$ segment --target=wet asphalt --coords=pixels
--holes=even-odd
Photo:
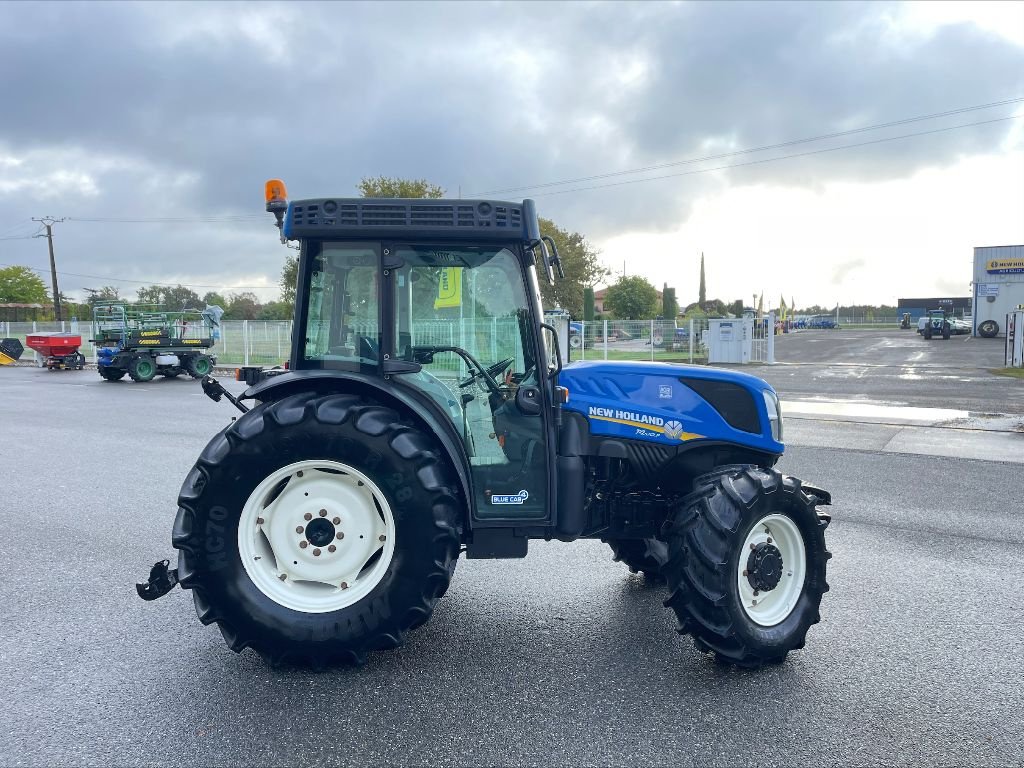
[[[204,443],[233,415],[230,405],[210,403],[191,380],[102,383],[94,373],[0,368],[0,738],[0,765],[268,764],[678,765],[1020,764],[1024,758],[1020,721],[1024,698],[1018,675],[1024,661],[1021,555],[1024,536],[1020,465],[827,447],[790,447],[781,469],[830,489],[836,500],[827,542],[834,553],[820,624],[811,629],[807,646],[778,667],[749,673],[718,665],[677,635],[661,589],[630,574],[600,542],[534,543],[526,560],[462,561],[432,620],[398,650],[374,654],[365,667],[320,673],[267,667],[254,653],[232,654],[215,629],[197,623],[189,595],[179,590],[152,604],[137,599],[133,585],[156,559],[172,555],[170,532],[178,486]]]

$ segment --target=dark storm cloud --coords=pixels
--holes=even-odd
[[[36,214],[139,217],[259,213],[261,183],[267,176],[283,176],[295,195],[350,194],[361,175],[427,176],[455,194],[564,179],[782,141],[1024,94],[1024,49],[970,25],[946,26],[933,35],[913,36],[891,24],[894,7],[882,4],[395,4],[15,4],[0,5],[0,201],[5,204],[0,229]],[[575,194],[537,195],[544,212],[592,236],[676,226],[697,197],[729,183],[778,183],[817,186],[834,179],[891,179],[996,147],[1007,123],[791,161]],[[260,223],[197,227],[68,224],[60,232],[72,266],[126,276],[183,276],[276,275],[283,253]],[[0,261],[38,251],[38,241],[0,242]],[[889,131],[887,135],[1005,114],[1006,109]],[[59,173],[47,199],[37,183]]]

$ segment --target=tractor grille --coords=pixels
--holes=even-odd
[[[312,227],[319,229],[325,228],[400,227],[437,228],[494,228],[518,231],[522,229],[522,206],[490,201],[472,201],[376,200],[341,200],[326,199],[298,201],[289,210],[292,231]]]

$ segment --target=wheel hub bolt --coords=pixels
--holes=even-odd
[[[347,582],[341,582],[340,586],[342,590],[343,589],[347,589],[349,587],[348,586]]]
[[[385,535],[381,535],[378,537],[380,542],[384,542],[386,540],[386,536]]]
[[[256,522],[258,526],[259,525],[263,525],[264,523],[264,518],[260,517],[258,517]]]
[[[756,548],[756,545],[753,543],[750,544],[750,549],[753,550],[757,549]]]
[[[759,590],[754,590],[753,593],[754,596],[758,596],[759,594]]]
[[[773,541],[771,537],[768,537],[767,539],[767,543],[769,544],[773,543]]]
[[[286,574],[282,573],[280,575],[279,573],[279,578],[281,581],[285,581],[287,577]]]
[[[314,549],[313,551],[313,555],[318,557],[321,553],[321,550],[319,549]]]
[[[336,535],[336,539],[341,540],[343,539],[345,535],[344,532],[338,532]]]
[[[304,517],[304,519],[308,521],[312,519],[312,514],[310,513],[305,513],[303,517]]]
[[[332,544],[328,546],[328,551],[332,553],[336,551],[337,547],[333,544]]]
[[[305,529],[301,526],[297,526],[295,530],[296,533],[301,534],[304,530]]]
[[[334,517],[332,520],[333,524],[337,525],[341,523],[340,517]]]
[[[299,470],[296,474],[297,477],[303,477],[303,471]]]
[[[299,542],[299,544],[300,548],[304,549],[308,547],[308,542],[304,540],[303,540]]]
[[[327,510],[325,509],[320,509],[319,514],[322,517],[326,517],[327,513]]]

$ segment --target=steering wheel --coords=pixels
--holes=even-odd
[[[486,372],[491,379],[495,379],[503,373],[508,367],[514,363],[514,358],[507,358],[496,363],[487,368]],[[458,386],[462,388],[468,387],[475,383],[478,379],[482,378],[482,374],[478,371],[459,383]]]

